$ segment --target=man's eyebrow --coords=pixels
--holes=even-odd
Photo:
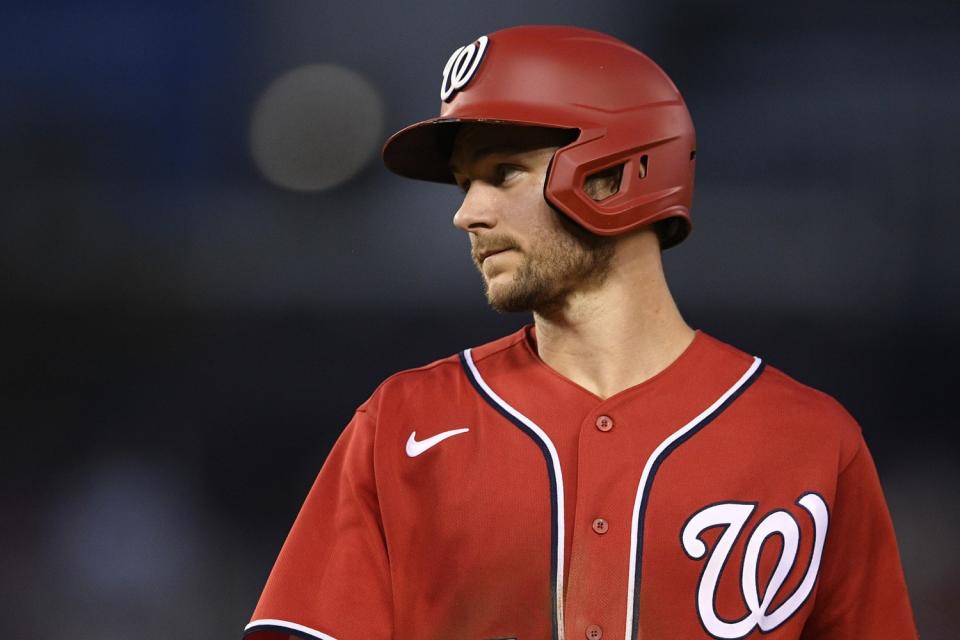
[[[468,164],[474,164],[484,157],[495,154],[511,154],[520,152],[524,149],[515,146],[495,145],[490,145],[477,148],[470,153],[468,159]],[[458,172],[458,165],[452,160],[447,167],[453,172]]]

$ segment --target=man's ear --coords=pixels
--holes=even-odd
[[[582,190],[595,201],[601,201],[617,193],[622,179],[623,164],[607,168],[590,175],[586,179]]]

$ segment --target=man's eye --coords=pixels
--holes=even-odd
[[[470,182],[470,180],[465,179],[458,181],[458,185],[461,190],[465,193],[469,190]]]
[[[503,182],[517,175],[520,171],[518,167],[510,165],[498,165],[497,170],[497,178],[498,182]]]

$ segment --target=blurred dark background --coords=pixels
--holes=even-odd
[[[384,377],[502,335],[530,320],[488,310],[463,237],[450,223],[459,198],[456,189],[402,180],[385,171],[376,156],[386,134],[437,111],[441,67],[453,49],[497,28],[524,23],[576,24],[609,32],[647,52],[667,70],[687,98],[699,135],[693,237],[665,255],[671,286],[690,323],[839,398],[859,420],[874,453],[895,522],[920,630],[926,640],[955,637],[953,610],[960,599],[958,472],[951,396],[958,353],[957,151],[960,141],[960,4],[954,1],[787,3],[712,0],[447,2],[352,5],[320,1],[147,3],[92,0],[4,6],[0,28],[0,422],[5,442],[0,536],[4,638],[129,639],[238,637],[302,499],[340,429]]]

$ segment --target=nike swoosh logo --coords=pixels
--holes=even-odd
[[[443,432],[420,441],[416,441],[416,431],[411,433],[406,444],[406,454],[410,457],[416,457],[432,447],[446,439],[469,431],[467,427]]]

